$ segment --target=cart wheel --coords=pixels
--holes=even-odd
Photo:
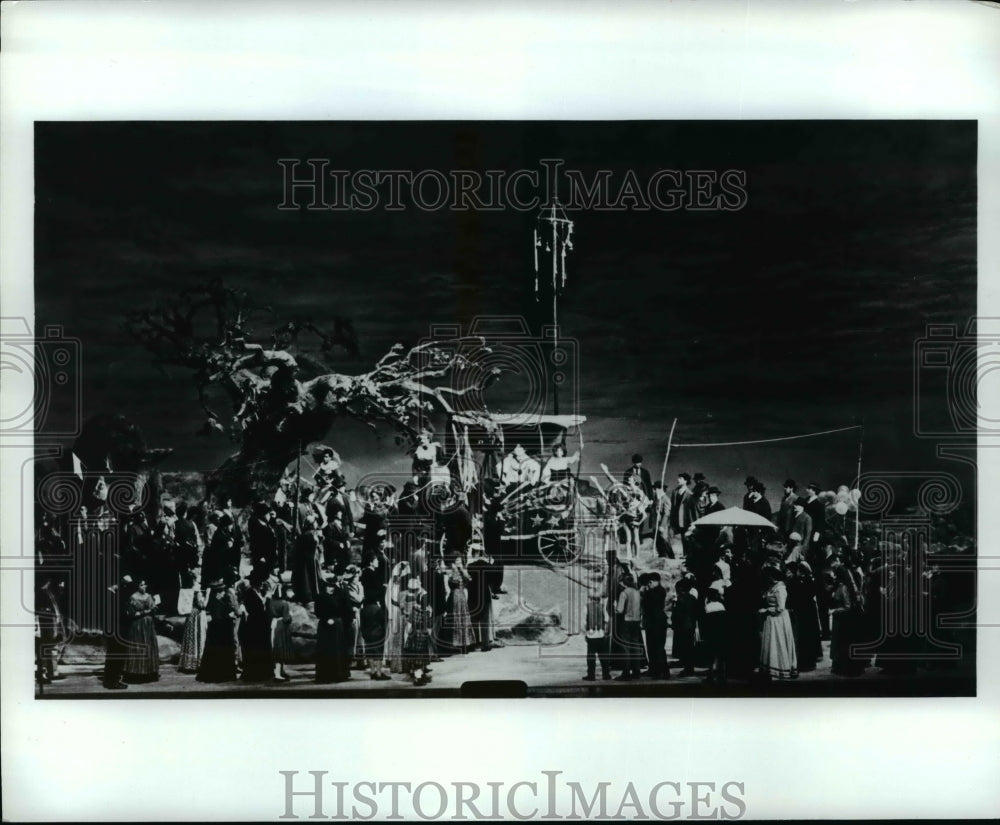
[[[581,553],[581,548],[576,532],[567,534],[544,534],[539,536],[538,540],[539,552],[546,561],[553,566],[566,566],[578,560]]]

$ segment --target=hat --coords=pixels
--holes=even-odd
[[[637,453],[632,455],[632,459],[631,459],[633,464],[641,463],[643,460],[643,456]]]
[[[212,581],[208,583],[204,586],[209,588],[222,587],[224,586],[224,582],[221,578],[217,578]]]
[[[409,579],[407,585],[407,589],[411,591],[421,590],[421,583],[419,578],[414,576]]]
[[[724,592],[725,588],[725,583],[723,579],[717,579],[710,584],[709,587],[710,590],[714,590],[720,593],[720,594]]]
[[[787,488],[796,489],[797,485],[793,479],[788,478],[784,482],[783,486]]]
[[[751,486],[751,491],[759,492],[763,495],[766,491],[766,486],[761,482],[757,480],[754,480]]]
[[[746,477],[744,484],[745,486],[750,487],[757,483],[757,479],[754,476],[750,475]]]
[[[700,481],[704,481],[706,478],[704,473],[700,472],[696,472],[693,476],[693,480],[696,482]]]
[[[708,490],[709,494],[721,495],[721,489],[716,486],[711,486]]]
[[[800,506],[804,507],[808,504],[808,500],[800,496],[795,499],[794,506]]]
[[[811,483],[807,484],[807,489],[811,489],[819,493],[820,489],[820,488],[818,484],[814,482],[809,482]]]
[[[162,508],[165,513],[175,514],[175,507],[173,501],[167,501],[162,503]]]
[[[350,564],[345,568],[344,573],[345,576],[348,577],[359,575],[361,571],[356,565]]]
[[[780,566],[776,564],[766,564],[761,567],[761,572],[765,574],[769,573],[773,575],[776,580],[784,580],[784,574]]]
[[[789,536],[789,540],[794,541],[802,541],[802,536],[797,532],[792,532]]]

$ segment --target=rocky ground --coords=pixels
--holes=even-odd
[[[570,567],[558,569],[529,565],[508,566],[505,581],[508,592],[494,602],[497,634],[504,647],[451,656],[433,664],[431,683],[418,688],[402,673],[386,681],[372,681],[365,671],[355,670],[347,683],[316,685],[311,660],[315,643],[315,619],[301,606],[293,607],[293,639],[301,662],[287,668],[291,681],[271,684],[205,684],[177,671],[183,617],[170,619],[159,639],[161,671],[158,682],[132,686],[126,691],[105,691],[100,680],[105,655],[100,640],[81,640],[67,647],[60,670],[67,677],[37,690],[44,698],[103,697],[138,698],[202,697],[361,696],[430,696],[467,695],[485,690],[488,695],[617,695],[621,696],[688,695],[975,695],[974,666],[893,675],[875,667],[852,679],[830,673],[829,644],[824,642],[824,656],[814,671],[803,672],[795,681],[774,684],[730,683],[725,686],[706,684],[704,671],[680,679],[675,661],[671,680],[642,679],[634,682],[584,681],[586,648],[581,620],[587,585],[598,579],[601,566],[592,552]],[[658,569],[668,585],[679,576],[680,560],[657,559],[648,541],[639,553],[639,570]],[[671,649],[672,637],[668,634],[667,651]],[[520,684],[489,685],[500,682]]]

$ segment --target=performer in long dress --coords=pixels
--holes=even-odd
[[[158,644],[152,615],[156,607],[154,599],[147,591],[147,583],[142,579],[138,584],[138,590],[131,596],[128,606],[128,610],[131,620],[127,633],[128,651],[123,678],[125,682],[134,684],[159,680],[159,657]]]
[[[402,653],[406,621],[401,606],[401,599],[410,575],[410,566],[406,561],[396,563],[392,570],[388,587],[388,637],[385,655],[390,672],[404,673],[403,657]]]
[[[796,649],[790,616],[786,606],[787,591],[782,570],[777,566],[765,565],[762,571],[764,579],[763,605],[759,610],[762,620],[760,656],[760,673],[767,678],[784,679],[796,678],[798,674]]]
[[[422,685],[431,680],[426,668],[430,659],[429,646],[429,628],[431,611],[426,593],[417,577],[411,577],[402,598],[401,606],[407,621],[407,629],[404,644],[404,664],[406,672],[410,674],[415,685]]]
[[[206,611],[208,623],[205,646],[196,680],[211,683],[230,681],[236,679],[236,642],[235,625],[239,608],[235,595],[220,578],[215,580],[208,585],[211,589]]]
[[[476,643],[469,611],[467,586],[471,580],[463,565],[460,557],[456,557],[453,563],[448,582],[450,590],[447,605],[447,625],[450,632],[450,647],[453,652],[465,653]]]
[[[288,681],[289,678],[284,666],[293,660],[294,652],[292,645],[290,600],[294,599],[294,591],[290,586],[285,585],[277,589],[267,601],[268,614],[271,620],[271,645],[275,681]]]
[[[541,474],[541,480],[542,484],[566,481],[571,479],[571,467],[579,461],[579,450],[570,455],[567,454],[565,445],[560,442],[553,447],[552,454],[543,467]]]
[[[207,600],[205,591],[196,588],[193,594],[191,611],[185,622],[180,660],[178,670],[183,673],[197,673],[203,654],[206,640],[208,623],[205,609]]]

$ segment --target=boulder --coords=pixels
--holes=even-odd
[[[103,641],[98,637],[86,637],[79,640],[75,640],[66,647],[61,660],[62,665],[103,666],[105,658],[105,649]],[[159,652],[159,659],[162,664],[177,664],[180,658],[181,646],[174,640],[164,636],[157,636]]]

